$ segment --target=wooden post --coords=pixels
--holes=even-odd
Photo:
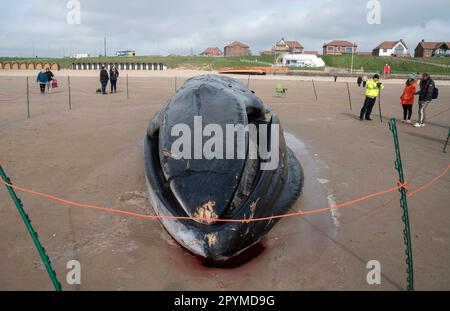
[[[127,73],[126,80],[126,89],[127,99],[129,99],[129,78]]]
[[[71,95],[71,89],[70,76],[68,76],[68,84],[69,100],[69,110],[73,109],[72,108]]]
[[[314,81],[312,78],[312,83],[313,87],[316,100],[318,100],[318,97]]]
[[[250,73],[248,76],[247,86],[249,89],[250,83]]]
[[[347,81],[347,87],[349,102],[350,106],[350,110],[352,110],[352,102],[350,90],[349,84]]]
[[[27,91],[27,115],[29,119],[30,117],[30,106],[29,89],[29,78],[27,75],[26,79]]]
[[[381,106],[381,89],[380,91],[378,101],[379,108],[380,120],[382,124],[383,122],[383,120]]]
[[[177,91],[177,76],[175,76],[175,82],[174,80],[175,86],[175,94]]]

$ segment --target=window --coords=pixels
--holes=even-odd
[[[388,49],[383,49],[383,52],[386,53],[387,53]]]
[[[353,48],[351,47],[347,47],[346,49],[347,53],[352,53],[353,52]]]
[[[402,44],[398,44],[396,48],[395,49],[395,54],[405,54],[405,49]]]
[[[334,49],[334,47],[333,46],[329,46],[327,47],[328,51],[333,51]]]

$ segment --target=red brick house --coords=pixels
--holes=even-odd
[[[217,47],[213,48],[214,47],[210,47],[206,49],[199,55],[203,56],[212,57],[218,57],[223,56],[223,54],[221,50]]]
[[[323,47],[323,55],[339,55],[356,53],[357,49],[357,45],[348,41],[339,40],[335,40],[328,43],[325,43]]]
[[[273,53],[278,54],[288,53],[291,54],[303,54],[304,48],[298,41],[288,41],[283,38],[279,41],[278,41],[273,49]]]
[[[236,41],[224,47],[224,56],[229,57],[234,57],[249,56],[251,55],[250,48],[249,46],[243,43]]]
[[[450,42],[425,42],[425,40],[422,40],[418,45],[415,50],[415,57],[433,57],[446,56],[450,56]]]
[[[288,44],[289,49],[289,53],[294,54],[303,54],[304,50],[304,47],[297,41],[286,41],[287,46]]]

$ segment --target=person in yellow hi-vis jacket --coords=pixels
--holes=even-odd
[[[367,80],[366,85],[366,97],[363,108],[362,109],[360,115],[360,119],[361,121],[365,120],[372,121],[370,117],[372,112],[372,110],[376,102],[376,100],[380,93],[380,91],[384,89],[384,85],[380,82],[379,83],[380,77],[378,74],[375,74],[372,79]]]

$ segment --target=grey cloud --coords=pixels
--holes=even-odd
[[[247,0],[208,1],[204,0],[113,0],[82,0],[82,25],[70,25],[66,24],[67,0],[30,0],[13,2],[1,0],[3,10],[0,10],[0,55],[31,56],[33,45],[38,56],[60,56],[78,52],[87,52],[94,55],[103,52],[103,36],[107,37],[109,55],[117,50],[135,48],[139,54],[188,54],[192,47],[197,54],[207,46],[217,46],[221,48],[231,41],[238,40],[249,44],[254,54],[271,47],[279,38],[284,37],[301,42],[307,50],[321,50],[323,43],[335,39],[355,41],[363,51],[369,51],[384,40],[405,39],[412,50],[422,38],[429,40],[450,41],[450,22],[447,16],[450,9],[450,2],[446,0],[423,1],[419,0],[382,0],[382,25],[370,25],[366,23],[367,0],[281,0],[277,1]]]

